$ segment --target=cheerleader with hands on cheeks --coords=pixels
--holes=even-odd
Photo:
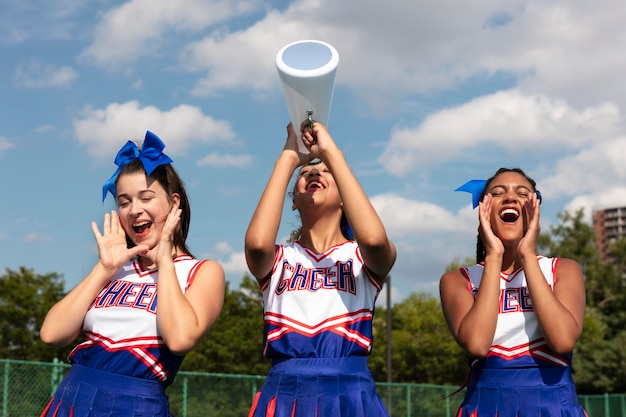
[[[69,357],[72,367],[42,414],[47,417],[96,417],[113,415],[123,417],[171,417],[165,389],[172,382],[186,354],[205,336],[220,314],[224,296],[224,271],[216,261],[195,259],[186,244],[190,218],[190,208],[183,182],[171,164],[172,160],[162,152],[165,145],[156,135],[148,131],[141,151],[131,140],[120,150],[116,158],[117,170],[103,188],[103,201],[109,192],[116,198],[119,214],[115,211],[105,214],[102,234],[94,221],[92,228],[98,248],[99,260],[88,275],[48,312],[40,331],[40,337],[45,343],[55,346],[64,346],[74,341],[82,331],[86,340],[74,348]]]
[[[570,371],[572,352],[582,332],[585,307],[585,289],[581,268],[573,259],[549,258],[535,254],[540,228],[540,212],[541,194],[536,190],[534,181],[518,168],[501,168],[488,181],[472,180],[456,190],[473,193],[474,207],[478,206],[479,230],[477,241],[477,264],[445,273],[440,280],[440,294],[444,315],[452,335],[468,356],[471,372],[465,397],[456,416],[463,417],[586,416],[579,402]]]
[[[311,417],[315,416],[380,417],[389,415],[375,388],[375,384],[367,363],[373,342],[372,325],[375,301],[396,258],[396,248],[387,237],[384,226],[330,134],[321,123],[313,121],[311,125],[305,120],[301,126],[302,140],[309,153],[299,152],[296,132],[290,122],[287,128],[287,139],[249,225],[245,239],[245,253],[249,269],[259,282],[264,299],[264,355],[272,360],[272,367],[250,410],[250,417]],[[293,242],[285,245],[276,243],[284,203],[290,178],[299,167],[292,194],[293,210],[298,210],[302,224],[300,230],[292,235]]]

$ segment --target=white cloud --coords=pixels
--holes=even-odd
[[[8,138],[1,136],[0,136],[0,157],[4,156],[5,152],[9,149],[15,146],[13,144]]]
[[[245,255],[243,251],[241,252],[236,252],[230,253],[227,259],[220,259],[220,263],[228,276],[235,277],[238,279],[242,278],[244,274],[249,273],[245,259]]]
[[[49,236],[41,233],[33,232],[28,234],[23,238],[24,243],[25,242],[31,243],[42,242],[49,242],[54,240]]]
[[[78,77],[78,73],[72,68],[67,66],[57,67],[50,65],[45,65],[38,62],[32,61],[24,67],[20,67],[16,70],[15,79],[17,86],[27,88],[67,87]]]
[[[166,111],[161,110],[153,106],[142,106],[136,101],[131,101],[124,103],[111,103],[104,109],[95,109],[88,107],[83,110],[82,118],[74,121],[74,127],[75,135],[81,144],[85,145],[92,156],[99,159],[104,157],[108,158],[118,150],[127,140],[142,141],[148,129],[161,138],[167,146],[165,151],[168,155],[183,153],[194,144],[200,143],[209,144],[229,143],[234,139],[235,135],[228,122],[216,120],[209,116],[204,114],[200,108],[183,104]]]
[[[428,202],[412,201],[398,195],[392,194],[380,194],[370,198],[372,203],[384,224],[389,235],[396,239],[422,233],[445,232],[462,230],[466,228],[465,222],[443,208]]]
[[[164,0],[131,0],[105,13],[95,30],[94,41],[82,54],[80,58],[106,68],[122,69],[128,63],[133,63],[147,56],[158,55],[171,42],[178,42],[175,35],[181,35],[199,32],[212,25],[255,10],[259,2],[254,0],[178,0],[173,2]]]
[[[626,136],[621,138],[596,144],[589,148],[585,149],[574,155],[560,159],[555,165],[554,174],[541,180],[542,190],[546,190],[548,194],[556,196],[595,192],[599,194],[605,194],[605,189],[612,188],[615,184],[626,183],[626,166],[623,161],[626,154]]]
[[[592,140],[597,143],[606,139],[617,132],[623,121],[619,110],[615,105],[607,104],[578,110],[568,105],[565,101],[538,94],[529,95],[513,89],[476,98],[467,103],[453,108],[441,110],[431,115],[417,128],[397,128],[393,131],[389,142],[379,161],[392,174],[401,176],[421,165],[427,165],[452,159],[466,150],[482,146],[496,147],[510,153],[535,151],[539,145],[543,151],[555,150],[566,145],[570,150],[587,145]]]
[[[37,133],[43,133],[50,132],[56,130],[56,126],[51,124],[43,124],[45,125],[38,126],[33,130]]]
[[[216,153],[213,153],[206,156],[197,162],[198,166],[225,167],[245,168],[249,167],[252,160],[252,155],[228,155]]]

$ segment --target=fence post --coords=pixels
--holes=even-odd
[[[406,416],[409,417],[411,417],[412,413],[411,410],[412,406],[411,401],[411,387],[408,383],[406,386],[406,396],[407,412]]]
[[[4,376],[3,393],[3,397],[2,416],[4,417],[8,416],[8,403],[9,377],[9,360],[4,361]]]
[[[188,396],[188,375],[183,375],[183,388],[182,409],[182,417],[187,417],[187,413],[188,407],[187,408]]]
[[[51,375],[51,387],[50,398],[52,398],[53,397],[57,387],[58,376],[59,370],[59,361],[56,357],[54,358],[53,359],[53,363]]]

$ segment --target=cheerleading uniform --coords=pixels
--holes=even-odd
[[[82,329],[86,340],[74,348],[69,357],[72,367],[69,373],[63,380],[41,417],[98,417],[102,416],[139,417],[170,417],[168,402],[164,389],[171,384],[185,356],[174,354],[168,349],[159,332],[156,320],[158,269],[143,270],[137,258],[125,264],[112,278],[93,301],[85,316]],[[183,254],[173,259],[180,287],[183,292],[190,286],[199,268],[204,262]]]
[[[358,246],[353,240],[329,248],[321,254],[314,253],[297,242],[286,246],[277,245],[273,268],[268,278],[261,282],[264,304],[264,355],[272,360],[272,368],[250,411],[250,417],[367,416],[377,417],[389,415],[375,388],[375,383],[366,361],[373,343],[372,324],[375,303],[385,277],[378,277],[364,265]]]
[[[587,416],[578,401],[575,386],[570,373],[571,353],[565,356],[559,355],[552,351],[542,335],[527,286],[524,270],[520,268],[509,275],[500,273],[500,288],[499,311],[494,339],[486,358],[472,361],[471,378],[463,401],[456,417],[555,417],[559,416],[576,417]],[[460,268],[467,281],[468,289],[475,295],[479,289],[484,269],[484,262],[467,268]],[[550,287],[554,289],[559,258],[549,258],[538,256],[539,266]]]

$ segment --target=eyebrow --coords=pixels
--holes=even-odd
[[[514,189],[515,190],[524,189],[530,191],[528,192],[532,192],[531,188],[528,187],[524,185],[515,185],[510,187]],[[505,185],[494,185],[494,186],[490,188],[489,192],[492,192],[494,189],[499,188],[504,189],[502,190],[507,190],[509,187]]]
[[[143,190],[142,190],[138,193],[140,197],[148,193],[156,194],[157,193],[153,190],[147,189]],[[130,198],[128,194],[119,194],[118,196],[118,200],[121,198],[131,199]]]

